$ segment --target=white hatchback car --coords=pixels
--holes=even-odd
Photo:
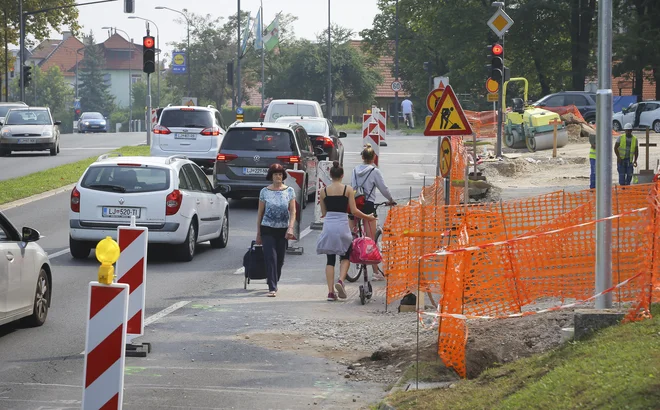
[[[151,156],[169,156],[177,154],[186,155],[189,159],[210,172],[213,168],[226,128],[219,111],[212,106],[205,107],[195,106],[168,106],[163,109],[160,115],[158,123],[153,130],[153,139],[150,149]]]
[[[0,325],[24,318],[33,326],[41,326],[46,320],[51,301],[52,287],[52,272],[47,253],[36,242],[41,237],[38,231],[25,227],[19,232],[1,211],[0,213]]]
[[[175,255],[178,260],[189,261],[194,257],[196,244],[209,240],[212,248],[223,248],[227,246],[229,231],[229,215],[227,201],[221,194],[214,193],[212,186],[205,174],[197,165],[182,155],[163,157],[112,157],[105,153],[86,170],[73,190],[70,199],[70,251],[73,257],[79,259],[87,258],[91,249],[103,238],[110,236],[116,239],[118,225],[130,225],[131,217],[135,217],[137,226],[144,226],[149,228],[149,243],[170,244],[174,246]]]
[[[309,100],[281,99],[276,100],[272,100],[269,104],[265,114],[264,122],[275,122],[279,117],[293,116],[318,117],[323,118],[324,116],[323,112],[319,103],[315,101]]]

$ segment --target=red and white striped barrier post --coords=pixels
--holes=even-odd
[[[380,110],[378,107],[374,106],[372,108],[372,113],[375,119],[378,124],[378,131],[380,135],[380,146],[387,146],[386,140],[387,130],[387,112],[383,110]]]
[[[294,224],[294,234],[295,240],[289,242],[289,245],[287,249],[287,253],[292,254],[302,255],[304,251],[304,247],[297,246],[300,238],[300,227],[302,215],[302,202],[308,198],[302,198],[303,186],[305,182],[305,171],[299,170],[286,170],[288,177],[286,181],[286,184],[292,187],[295,193],[296,211],[296,220]]]
[[[370,143],[375,154],[374,160],[374,164],[379,167],[379,151],[381,139],[381,136],[377,129],[373,129],[369,134],[366,139],[365,144]]]
[[[314,220],[310,227],[311,229],[318,230],[322,229],[324,220],[322,216],[320,202],[320,196],[323,189],[332,183],[332,179],[330,175],[330,170],[334,162],[330,161],[319,161],[317,169],[317,188],[315,198]]]
[[[96,247],[97,258],[102,264],[99,270],[99,282],[90,282],[88,297],[82,405],[82,410],[94,410],[105,409],[122,410],[123,397],[126,331],[129,297],[129,284],[113,284],[114,270],[112,265],[119,257],[120,251],[117,243],[111,237],[105,237]]]
[[[151,116],[150,120],[151,128],[152,130],[157,124],[158,120],[157,113],[157,109],[151,109]]]
[[[148,231],[147,227],[136,227],[135,218],[131,217],[131,226],[118,226],[118,242],[121,253],[116,265],[118,283],[125,283],[130,285],[130,289],[127,332],[127,354],[130,356],[145,357],[150,350],[150,343],[133,344],[132,339],[144,335],[144,317],[146,293]]]

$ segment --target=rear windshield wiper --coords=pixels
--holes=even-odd
[[[90,188],[107,189],[118,192],[122,192],[122,193],[126,192],[126,188],[122,186],[117,185],[103,184],[93,184],[88,186]]]

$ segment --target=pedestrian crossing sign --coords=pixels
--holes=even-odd
[[[441,136],[464,135],[471,135],[473,132],[470,124],[466,118],[462,108],[451,86],[447,85],[435,108],[434,112],[429,121],[424,132],[424,136]]]

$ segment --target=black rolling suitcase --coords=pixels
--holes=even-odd
[[[263,251],[262,245],[256,245],[256,241],[252,241],[251,246],[245,254],[243,260],[243,264],[245,272],[244,285],[244,289],[247,289],[247,284],[249,284],[251,280],[264,280],[267,278]]]

